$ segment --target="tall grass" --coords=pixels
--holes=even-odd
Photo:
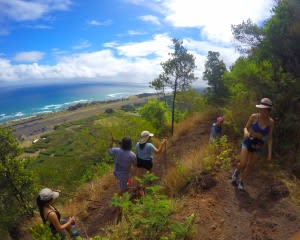
[[[162,178],[162,183],[167,189],[170,194],[174,196],[184,188],[190,181],[194,177],[198,175],[204,170],[203,162],[203,158],[207,155],[207,146],[202,144],[201,148],[189,151],[179,160],[174,159],[176,163],[174,167],[168,170],[168,171]]]

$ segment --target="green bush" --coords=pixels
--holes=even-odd
[[[32,237],[32,240],[59,240],[61,239],[59,235],[53,235],[49,226],[49,223],[45,224],[40,224],[36,226],[29,229],[29,231]]]
[[[213,140],[212,143],[209,144],[208,153],[206,157],[204,157],[204,162],[205,170],[210,171],[214,169],[215,168],[222,168],[226,170],[230,168],[232,160],[234,155],[233,153],[233,149],[231,145],[228,141],[228,139],[226,135],[225,135],[221,137],[221,138]]]
[[[172,202],[167,198],[168,197],[160,192],[164,188],[159,185],[151,185],[145,188],[145,195],[136,201],[132,202],[128,193],[126,193],[122,196],[115,195],[112,202],[113,205],[120,208],[122,212],[122,218],[121,222],[112,232],[109,237],[113,239],[138,239],[142,240],[155,239],[169,239],[178,240],[189,239],[193,233],[193,223],[194,215],[188,216],[185,221],[181,223],[172,219],[171,215],[174,211]],[[141,184],[150,185],[148,184],[157,178],[152,174],[146,174],[143,180],[137,179]]]

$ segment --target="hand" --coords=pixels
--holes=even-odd
[[[247,133],[244,133],[244,138],[249,138],[250,137],[250,133],[249,132],[245,132]]]
[[[75,224],[75,217],[74,216],[70,216],[69,219],[70,222],[71,220],[71,224]]]
[[[161,144],[163,144],[167,142],[167,139],[165,137],[161,142]]]

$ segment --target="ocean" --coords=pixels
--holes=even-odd
[[[103,101],[121,99],[126,97],[143,93],[150,93],[155,91],[147,86],[124,85],[120,85],[93,83],[83,83],[81,84],[58,84],[38,86],[0,86],[0,123],[2,123],[13,120],[35,116],[41,114],[60,111],[78,103],[86,103],[94,101]]]

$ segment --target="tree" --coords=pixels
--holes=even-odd
[[[11,232],[14,232],[13,228],[17,221],[18,217],[26,215],[31,217],[33,214],[33,209],[32,204],[34,197],[33,193],[34,191],[34,187],[32,174],[26,168],[26,163],[16,158],[20,155],[21,151],[16,140],[13,136],[11,130],[4,128],[0,128],[0,227],[2,231],[6,229]]]
[[[251,49],[258,46],[262,41],[263,39],[263,31],[249,19],[245,22],[243,20],[242,24],[234,25],[231,26],[232,32],[234,37],[237,42],[237,50],[241,53],[249,53]]]
[[[159,76],[157,78],[150,82],[150,87],[155,89],[158,93],[162,93],[162,94],[164,98],[165,104],[166,102],[166,97],[165,88],[165,84],[167,79],[165,75],[163,74],[159,74]]]
[[[208,82],[208,96],[210,101],[218,104],[223,102],[223,98],[227,95],[227,90],[223,80],[225,72],[227,71],[225,63],[221,60],[219,59],[220,55],[218,52],[214,52],[210,51],[208,53],[207,60],[205,64],[205,70],[203,73],[203,80],[209,81]]]
[[[174,52],[169,54],[171,58],[161,64],[163,71],[160,75],[162,82],[162,86],[167,87],[171,87],[173,96],[172,99],[172,121],[171,134],[173,135],[174,128],[174,124],[176,96],[179,91],[184,91],[190,89],[191,83],[197,79],[194,75],[194,71],[196,67],[195,62],[195,58],[192,54],[188,53],[186,48],[183,47],[183,42],[177,39],[173,39],[174,48]]]

